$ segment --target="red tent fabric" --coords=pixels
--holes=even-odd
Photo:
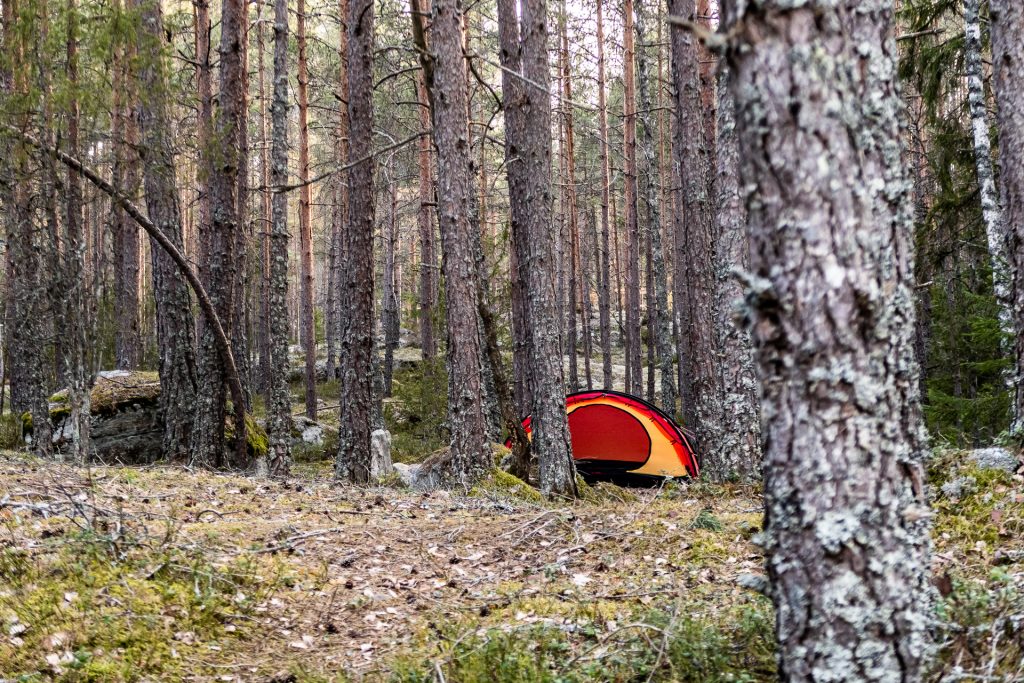
[[[574,457],[578,471],[587,479],[616,481],[621,483],[648,484],[660,481],[665,477],[697,477],[699,473],[698,462],[681,428],[663,411],[641,399],[624,393],[603,390],[577,392],[568,396],[566,402]],[[531,434],[531,421],[529,417],[522,421],[527,434]],[[505,444],[511,446],[511,439]]]

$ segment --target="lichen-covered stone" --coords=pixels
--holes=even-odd
[[[982,469],[997,469],[1012,473],[1017,471],[1021,464],[1021,460],[1007,449],[999,447],[990,447],[969,451],[965,459]]]

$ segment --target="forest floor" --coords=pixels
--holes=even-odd
[[[8,452],[0,459],[0,680],[37,681],[199,680],[206,681],[625,681],[670,680],[744,681],[773,679],[773,619],[769,600],[740,585],[740,576],[762,573],[762,555],[752,540],[761,527],[761,500],[756,490],[705,484],[669,484],[659,490],[629,490],[603,485],[586,489],[586,500],[570,505],[546,503],[494,482],[464,495],[334,485],[326,463],[301,465],[293,478],[267,481],[166,467],[77,469]],[[1024,494],[1020,475],[960,468],[955,454],[938,459],[936,489],[954,476],[972,478],[954,494],[936,496],[935,572],[938,600],[935,679],[1024,680]]]

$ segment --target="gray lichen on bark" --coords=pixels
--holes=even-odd
[[[790,681],[917,681],[929,656],[929,546],[922,466],[927,451],[920,414],[914,336],[912,202],[900,157],[901,104],[895,78],[897,52],[892,33],[892,3],[885,1],[766,1],[755,4],[725,3],[726,18],[741,27],[730,50],[751,243],[751,268],[758,287],[746,296],[762,387],[768,574],[776,610],[781,676]]]

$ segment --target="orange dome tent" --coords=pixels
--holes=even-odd
[[[573,454],[577,469],[586,479],[615,481],[623,483],[650,484],[667,477],[698,477],[699,467],[695,455],[680,427],[664,412],[639,398],[618,392],[602,390],[577,392],[568,396],[566,400]],[[522,420],[527,434],[531,435],[531,418]],[[511,446],[511,438],[505,444]]]

